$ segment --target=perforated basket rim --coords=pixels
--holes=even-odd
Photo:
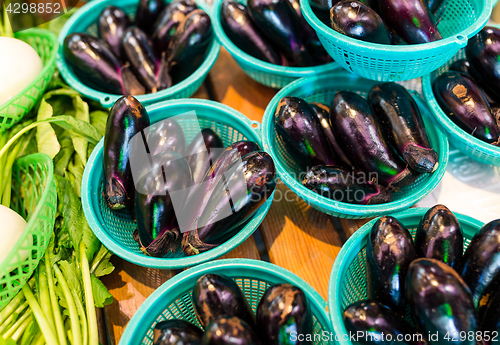
[[[96,176],[97,166],[102,164],[103,146],[104,138],[102,138],[93,151],[85,168],[82,180],[82,203],[85,216],[91,228],[101,242],[111,251],[125,260],[140,266],[163,269],[185,268],[218,258],[232,250],[245,241],[256,229],[262,222],[270,207],[274,196],[274,192],[268,199],[256,212],[248,223],[234,236],[224,243],[206,252],[191,256],[179,258],[158,258],[132,252],[113,239],[102,227],[97,205],[93,204],[91,188],[97,186]],[[181,99],[166,101],[145,107],[150,114],[156,111],[163,111],[162,116],[158,116],[158,121],[179,114],[175,109],[191,106],[195,109],[200,108],[210,110],[214,113],[207,118],[211,120],[222,122],[229,126],[234,127],[230,122],[237,123],[240,128],[244,128],[249,131],[241,133],[250,140],[254,140],[262,147],[260,135],[260,123],[249,119],[242,114],[231,108],[218,102],[200,99]],[[227,118],[226,122],[216,117],[222,113]]]
[[[96,90],[79,81],[79,79],[69,67],[64,55],[64,40],[68,34],[73,33],[73,27],[83,20],[90,13],[95,12],[104,5],[122,7],[125,5],[138,2],[138,0],[95,0],[85,4],[74,14],[70,18],[64,25],[58,36],[59,45],[59,49],[57,53],[57,66],[64,80],[73,88],[83,95],[94,100],[98,101],[106,108],[110,108],[121,95],[112,94]],[[142,104],[149,104],[166,99],[188,88],[207,75],[217,59],[220,49],[220,45],[214,35],[210,48],[205,59],[198,69],[188,77],[180,82],[164,90],[148,94],[135,96]],[[198,6],[208,14],[213,25],[213,19],[210,8],[203,0],[195,0]]]
[[[341,303],[342,283],[350,264],[363,248],[364,246],[363,242],[368,236],[372,227],[380,217],[377,217],[359,228],[348,240],[342,247],[334,263],[331,273],[328,290],[328,300],[330,316],[333,327],[336,334],[348,334],[343,322],[342,317]],[[406,219],[417,216],[422,218],[429,208],[419,207],[421,208],[413,208],[397,213],[391,215],[403,223]],[[465,224],[478,230],[485,224],[474,218],[457,212],[453,212],[461,224]],[[351,345],[352,342],[339,339],[339,345]]]
[[[160,304],[165,306],[162,311],[172,302],[179,298],[181,294],[185,293],[185,285],[203,274],[212,273],[224,274],[224,269],[237,269],[243,273],[237,277],[244,277],[261,280],[265,277],[271,276],[294,285],[302,289],[308,298],[309,302],[314,305],[316,310],[321,311],[321,318],[314,314],[325,330],[333,331],[329,317],[326,311],[327,304],[317,291],[312,288],[307,282],[293,273],[281,267],[264,261],[249,259],[222,259],[200,265],[189,269],[178,274],[164,283],[149,296],[138,309],[128,324],[119,342],[119,345],[140,344],[151,326],[159,315],[150,312],[151,309],[156,310],[160,309]]]
[[[434,172],[425,186],[403,198],[392,202],[375,205],[358,205],[332,200],[322,196],[308,189],[292,177],[276,154],[273,143],[274,119],[274,113],[278,103],[282,97],[292,94],[297,90],[308,90],[307,85],[320,81],[328,81],[329,85],[334,86],[338,77],[353,78],[353,83],[367,80],[343,70],[340,70],[335,72],[317,77],[302,78],[289,84],[277,93],[270,102],[266,108],[263,119],[263,142],[264,148],[272,157],[275,163],[276,169],[279,176],[286,186],[292,190],[303,200],[314,207],[319,207],[326,210],[344,215],[350,215],[361,216],[365,218],[382,214],[396,212],[411,206],[420,200],[432,191],[439,183],[444,175],[448,163],[449,149],[449,145],[446,137],[439,128],[435,127],[429,130],[435,131],[438,138],[439,144],[442,149],[439,153],[439,165],[436,171]],[[425,108],[425,102],[419,97],[409,90],[417,103],[422,113],[430,112]],[[369,79],[369,82],[376,82]]]

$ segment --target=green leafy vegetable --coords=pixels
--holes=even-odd
[[[47,154],[53,159],[58,153],[61,147],[57,139],[56,133],[52,127],[49,123],[41,123],[37,128],[36,138],[38,147],[38,152]],[[45,120],[53,116],[53,110],[52,106],[43,99],[42,100],[38,112],[37,121]]]

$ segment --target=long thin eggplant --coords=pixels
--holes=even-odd
[[[214,188],[211,196],[197,222],[197,229],[183,234],[182,249],[186,255],[194,255],[212,249],[233,237],[271,195],[276,187],[276,173],[274,163],[270,155],[259,151],[250,153],[234,164],[224,173],[224,177]]]
[[[287,0],[251,0],[247,2],[247,8],[249,15],[252,20],[267,37],[285,56],[294,66],[301,67],[311,66],[315,63],[307,50],[305,43],[302,38],[302,31],[299,19],[291,3]]]
[[[150,126],[147,135],[147,140],[149,152],[152,156],[162,153],[169,152],[174,152],[183,154],[185,149],[185,138],[183,130],[176,120],[172,119],[165,119]]]
[[[412,169],[422,173],[432,173],[438,168],[438,154],[431,146],[425,126],[418,106],[410,93],[401,85],[394,83],[384,83],[373,86],[368,96],[368,100],[377,119],[386,137]]]
[[[111,110],[107,120],[103,151],[104,169],[104,181],[103,196],[109,208],[115,210],[122,209],[131,204],[134,199],[135,187],[130,165],[130,157],[131,149],[128,142],[137,134],[140,133],[150,125],[149,116],[142,104],[132,96],[124,96],[117,100]]]
[[[470,345],[476,344],[476,337],[460,337],[461,334],[475,334],[477,327],[476,323],[474,305],[470,291],[460,276],[449,266],[439,261],[433,259],[421,258],[412,262],[408,270],[406,282],[406,294],[415,323],[422,331],[431,335],[431,344],[449,344],[447,343]],[[432,338],[434,334],[436,339]]]
[[[307,335],[312,333],[312,313],[306,295],[299,287],[289,284],[277,284],[268,288],[262,297],[257,308],[257,323],[256,330],[264,345],[272,345],[293,344],[298,345],[307,343],[296,338],[298,334]]]
[[[220,137],[210,128],[205,128],[194,138],[188,147],[184,152],[184,156],[190,166],[193,178],[193,182],[195,185],[200,183],[205,174],[215,162],[223,151],[224,145]]]
[[[461,261],[463,253],[463,234],[461,226],[454,214],[444,205],[436,205],[429,209],[419,223],[415,237],[415,248],[418,256],[422,257],[435,259],[443,262],[457,270]]]
[[[99,35],[108,45],[116,57],[123,60],[124,58],[121,43],[122,38],[125,31],[130,24],[130,21],[127,15],[120,8],[113,6],[109,6],[104,9],[99,17],[98,24]]]
[[[193,303],[196,314],[201,324],[206,327],[211,322],[225,315],[233,317],[234,316],[243,320],[253,327],[256,323],[256,318],[244,294],[236,282],[227,276],[220,274],[206,274],[198,279],[193,290]]]
[[[344,149],[344,151],[358,169],[374,177],[376,183],[389,187],[402,187],[411,184],[416,179],[415,175],[387,142],[382,132],[380,124],[376,121],[368,102],[356,93],[345,91],[339,91],[335,96],[330,109],[330,124],[335,136]]]
[[[89,79],[95,84],[97,88],[114,94],[133,95],[141,95],[146,92],[145,88],[136,78],[130,69],[128,65],[122,66],[111,51],[107,47],[103,42],[87,34],[74,33],[67,36],[64,41],[64,52],[66,57],[82,78]]]
[[[203,331],[191,323],[187,321],[179,319],[171,319],[173,320],[168,320],[157,323],[153,331],[153,345],[201,345],[202,343]]]
[[[351,203],[356,204],[369,205],[385,203],[391,201],[391,197],[384,187],[375,184],[370,181],[366,181],[365,174],[357,174],[338,167],[328,166],[315,166],[308,171],[302,183],[307,188],[321,195],[336,201]]]
[[[433,91],[438,103],[446,115],[456,124],[466,132],[483,141],[497,145],[500,135],[500,130],[491,112],[490,106],[483,92],[477,86],[473,80],[467,75],[452,71],[441,74],[433,83]]]
[[[376,11],[359,1],[351,0],[343,0],[331,8],[331,27],[336,31],[350,37],[369,42],[390,45],[392,42],[390,31],[387,26],[377,13]]]
[[[247,13],[246,7],[237,1],[225,0],[221,6],[221,23],[228,38],[237,46],[245,52],[253,56],[258,59],[274,64],[281,65],[282,61],[280,54],[275,50],[273,46],[264,36],[264,35],[251,20]]]
[[[416,258],[416,254],[411,235],[405,226],[395,218],[390,216],[382,216],[372,227],[366,247],[367,277],[368,295],[370,299],[375,300],[389,307],[399,313],[403,313],[406,307],[405,292],[405,281],[408,268],[411,262]]]
[[[152,34],[154,29],[154,24],[164,7],[164,4],[162,0],[139,0],[139,2],[136,10],[135,25],[143,30],[146,34]]]
[[[399,315],[387,307],[377,302],[368,300],[363,300],[354,303],[347,307],[343,314],[343,321],[346,328],[350,335],[356,335],[355,338],[360,344],[367,345],[390,345],[396,343],[410,345],[422,345],[427,344],[427,335],[419,333]],[[399,341],[395,341],[399,336]]]
[[[236,344],[241,345],[260,345],[261,343],[254,331],[246,322],[236,317],[229,317],[225,316],[213,321],[207,327],[203,339],[203,345],[232,345]]]

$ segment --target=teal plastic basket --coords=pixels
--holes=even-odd
[[[429,194],[438,184],[444,175],[448,161],[449,147],[446,138],[442,132],[433,125],[430,114],[424,102],[415,91],[411,91],[418,105],[423,117],[432,147],[437,151],[439,158],[439,166],[433,174],[423,174],[411,185],[393,194],[395,201],[377,205],[357,205],[333,200],[320,195],[304,187],[296,177],[300,177],[302,172],[289,153],[285,148],[284,144],[276,135],[274,124],[274,114],[280,99],[286,96],[294,96],[304,99],[309,102],[321,102],[329,106],[337,91],[342,90],[355,92],[365,97],[373,85],[377,84],[377,82],[361,78],[353,74],[341,70],[337,72],[317,77],[305,78],[292,83],[277,93],[266,108],[263,120],[263,139],[264,149],[271,154],[274,160],[280,179],[303,200],[310,205],[320,211],[337,217],[348,218],[367,218],[400,211],[411,206]]]
[[[223,0],[215,0],[213,7],[213,26],[217,37],[220,43],[231,55],[247,75],[258,82],[269,87],[279,89],[299,78],[320,75],[327,72],[332,71],[340,67],[335,61],[327,64],[310,67],[288,67],[269,63],[256,58],[243,51],[239,48],[228,38],[223,29],[221,23],[221,7]],[[247,0],[236,0],[246,5]]]
[[[329,283],[328,296],[329,309],[332,323],[340,345],[349,345],[353,343],[345,337],[349,334],[342,320],[342,315],[347,306],[357,301],[362,300],[367,298],[366,271],[365,265],[366,261],[366,254],[365,249],[371,229],[375,223],[377,219],[375,219],[366,224],[356,231],[343,246],[336,259],[333,267]],[[414,208],[398,213],[392,215],[406,226],[412,235],[414,236],[420,220],[428,210],[427,208]],[[467,247],[475,233],[482,227],[483,223],[471,217],[458,213],[454,213],[461,225],[464,235],[464,247]]]
[[[443,65],[456,54],[458,50],[466,46],[467,40],[479,31],[487,22],[490,16],[492,8],[492,0],[448,0],[444,14],[437,27],[445,39],[430,43],[414,45],[385,45],[362,41],[340,34],[319,20],[311,8],[310,0],[299,0],[304,17],[316,31],[320,40],[327,51],[342,67],[349,71],[366,78],[381,81],[401,81],[420,77],[433,71]]]
[[[261,224],[271,205],[275,193],[267,200],[239,232],[231,239],[219,246],[206,252],[192,256],[186,256],[181,252],[179,247],[175,253],[170,253],[164,258],[151,257],[144,254],[132,237],[133,232],[137,227],[128,210],[113,211],[109,209],[102,198],[103,170],[103,138],[93,151],[85,168],[82,181],[82,205],[88,223],[101,242],[112,252],[126,260],[140,266],[167,269],[190,267],[219,257],[229,252],[245,241],[257,228]],[[221,138],[225,147],[237,141],[246,140],[254,141],[262,147],[260,135],[260,123],[250,120],[240,113],[229,107],[216,102],[199,99],[186,99],[164,102],[146,107],[152,123],[185,113],[195,111],[199,122],[194,124],[195,118],[179,120],[179,124],[183,130],[188,144],[197,133],[198,128],[212,128]]]
[[[282,283],[290,283],[302,289],[306,295],[313,314],[313,334],[323,335],[324,331],[329,339],[332,330],[328,315],[326,311],[326,303],[316,291],[306,282],[288,270],[272,264],[260,261],[247,259],[230,259],[211,262],[187,270],[170,279],[159,288],[142,304],[128,324],[118,345],[131,345],[136,344],[153,345],[153,328],[159,322],[170,319],[184,319],[201,327],[195,314],[192,302],[192,290],[196,282],[202,275],[210,273],[226,275],[233,279],[241,288],[255,313],[261,297],[271,285]],[[313,341],[314,345],[334,344],[324,337]]]
[[[122,9],[132,18],[133,18],[139,0],[96,0],[87,3],[83,6],[66,22],[61,31],[58,38],[59,42],[59,50],[57,56],[57,66],[64,80],[73,88],[83,95],[91,99],[99,102],[106,108],[110,108],[121,95],[111,94],[96,90],[88,85],[92,85],[82,82],[66,59],[64,52],[64,40],[68,34],[82,32],[97,37],[97,27],[98,17],[106,6],[116,6]],[[191,75],[187,78],[179,83],[159,92],[142,95],[136,97],[143,105],[147,105],[166,100],[174,99],[187,98],[194,94],[201,85],[217,58],[220,50],[220,46],[215,37],[201,66]],[[196,0],[197,5],[209,15],[211,10],[204,0]]]

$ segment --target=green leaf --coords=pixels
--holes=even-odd
[[[73,97],[73,103],[75,110],[75,118],[85,122],[90,123],[90,118],[88,104],[83,101],[81,97]],[[85,164],[87,160],[87,151],[88,141],[78,135],[74,135],[76,136],[72,136],[73,143],[75,150],[78,154],[82,162]]]
[[[56,156],[59,151],[61,147],[57,139],[56,133],[52,127],[49,123],[42,123],[37,128],[36,137],[38,148],[38,152],[48,154],[52,159]],[[53,107],[43,99],[42,100],[39,109],[38,108],[37,121],[45,120],[52,117],[53,113]]]
[[[75,118],[71,116],[63,115],[57,116],[46,121],[55,120],[50,122],[56,122],[56,124],[64,129],[68,130],[72,133],[81,137],[92,143],[97,144],[102,137],[102,136],[96,128],[89,123]]]
[[[58,262],[59,267],[65,278],[68,285],[71,290],[75,292],[77,297],[82,301],[84,297],[83,292],[83,288],[81,282],[81,276],[80,269],[77,267],[75,262],[69,262],[65,260],[61,260],[63,261]]]
[[[73,188],[78,197],[81,198],[81,187],[84,169],[84,165],[81,161],[78,155],[74,155],[72,160],[70,162],[67,167],[71,177],[70,180],[72,182]]]
[[[109,115],[109,113],[104,111],[97,110],[90,113],[90,122],[104,137],[106,127],[107,119]]]
[[[90,276],[91,278],[92,292],[94,299],[94,303],[95,307],[97,307],[101,308],[112,303],[113,303],[113,297],[109,292],[102,282],[92,274]]]
[[[112,252],[109,251],[102,243],[99,250],[96,254],[91,264],[90,271],[92,273],[97,277],[99,277],[110,274],[115,268],[109,261],[112,256]]]

